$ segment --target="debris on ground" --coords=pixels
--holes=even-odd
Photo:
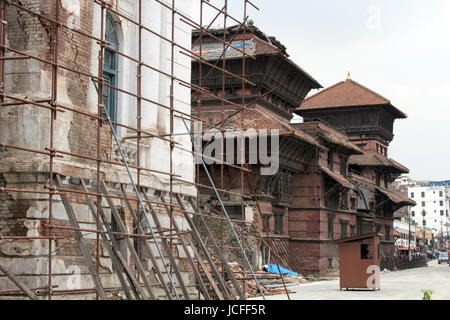
[[[282,281],[280,274],[276,274],[260,270],[254,272],[260,286],[265,296],[282,294],[286,294],[285,285],[288,293],[295,293],[295,291],[288,289],[308,282],[302,275],[298,274],[298,276],[284,275]],[[261,294],[250,270],[246,266],[245,273],[243,269],[237,262],[229,262],[228,265],[241,287],[242,287],[242,281],[245,281],[245,294],[246,298],[251,298],[261,296]],[[217,270],[222,274],[222,266],[218,258],[213,257]],[[231,278],[225,273],[225,279],[228,286],[234,291],[234,288]],[[207,267],[207,272],[211,272],[207,263],[205,260],[205,264]]]
[[[288,293],[294,293],[296,292],[289,289],[290,288],[308,282],[305,278],[298,274],[298,276],[287,275],[283,275],[283,281],[279,274],[270,273],[265,271],[254,271],[256,277],[263,291],[264,295],[268,296],[271,295],[286,294],[285,285]],[[237,280],[245,280],[246,294],[246,298],[256,297],[261,295],[259,291],[256,283],[250,271],[246,270],[245,273],[245,277],[243,277],[243,271],[241,267],[237,264],[233,263],[229,265],[235,276]]]

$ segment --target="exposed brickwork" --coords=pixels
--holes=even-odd
[[[49,222],[49,194],[20,193],[16,201],[13,193],[0,192],[0,231],[2,235],[24,236],[28,235],[47,236],[50,230],[44,224]],[[13,48],[49,61],[53,61],[53,35],[55,27],[52,23],[9,5],[7,9],[7,45]],[[13,266],[17,276],[21,277],[30,287],[41,286],[47,284],[49,240],[0,240],[0,256],[7,258],[8,267]],[[54,123],[54,140],[56,149],[91,157],[97,157],[98,140],[97,135],[99,121],[74,112],[57,113]],[[50,98],[52,65],[30,59],[8,62],[5,74],[5,91],[9,94],[29,99]],[[0,186],[6,187],[49,191],[49,158],[27,152],[15,151],[6,154],[0,153],[0,157],[10,162],[17,160],[18,164],[1,166],[10,182],[0,173]],[[70,267],[77,267],[84,278],[79,288],[93,288],[90,274],[79,244],[74,238],[74,231],[52,228],[52,235],[63,239],[52,240],[53,281],[64,289],[69,276],[74,272]],[[9,113],[3,109],[2,122],[24,131],[7,133],[27,136],[16,145],[43,150],[49,147],[50,122],[49,112],[31,105],[20,107],[21,112]],[[60,27],[58,33],[58,64],[85,74],[92,74],[91,67],[98,64],[98,53],[92,51],[96,41]],[[96,101],[92,102],[89,95],[92,85],[91,78],[58,67],[57,89],[58,93],[57,103],[89,113],[96,109]],[[62,158],[54,158],[53,171],[63,177],[63,188],[82,190],[79,179],[96,179],[96,161],[66,155]],[[99,23],[93,16],[94,1],[59,1],[60,9],[58,20],[87,34],[93,34],[93,23]],[[72,193],[67,194],[81,228],[97,229],[86,202],[85,195]],[[104,287],[116,287],[121,286],[111,269],[111,260],[104,245],[100,242],[100,272]],[[126,175],[125,169],[102,163],[100,178],[106,182],[111,193],[117,195],[121,194],[117,184],[109,183],[108,178],[122,180]],[[55,18],[55,0],[19,0],[18,4],[38,13]],[[112,139],[109,126],[103,123],[100,129],[100,158],[111,161]],[[53,223],[62,226],[71,226],[59,196],[55,195],[53,199]],[[122,216],[127,232],[133,232],[134,224],[125,200],[113,199],[117,206],[123,208]],[[96,233],[82,232],[95,266],[97,254]],[[174,246],[175,259],[180,262],[180,268],[186,278],[191,278],[190,266]],[[155,213],[160,216],[164,229],[168,220],[164,207],[155,206]],[[0,289],[9,289],[9,280],[0,274]],[[104,198],[101,205],[108,220],[111,214]],[[152,267],[144,253],[142,263],[149,272]],[[79,6],[79,16],[75,17],[69,6]],[[34,161],[36,166],[21,166],[21,162]],[[132,261],[123,241],[125,259]],[[22,128],[29,124],[33,125],[29,131]],[[93,203],[97,201],[97,196],[90,196]],[[180,217],[182,213],[175,211],[173,216]],[[116,8],[116,1],[110,0],[110,4]],[[131,205],[136,208],[136,201],[131,201]],[[96,190],[95,186],[89,185],[90,190]],[[130,197],[136,196],[130,191]],[[41,175],[37,180],[34,175]],[[155,190],[149,190],[150,195]],[[186,226],[185,222],[178,224]]]
[[[90,119],[85,116],[74,113],[68,137],[69,145],[72,153],[93,157],[97,157],[97,134],[98,120]],[[110,133],[110,128],[107,124],[100,127],[100,157],[106,160],[110,160],[111,158],[112,137]],[[85,162],[94,163],[90,160],[86,160],[79,158],[76,160],[82,163]]]

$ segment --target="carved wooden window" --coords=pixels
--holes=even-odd
[[[388,241],[390,241],[390,233],[391,227],[389,225],[385,225],[386,237],[384,238]]]
[[[347,176],[347,159],[343,156],[341,156],[340,159],[340,174],[343,176]]]
[[[264,215],[263,218],[264,220],[264,224],[263,229],[270,233],[271,231],[270,225],[270,221],[271,215]]]
[[[334,216],[331,214],[329,214],[328,217],[328,237],[329,239],[333,239],[334,229]]]
[[[354,210],[356,209],[356,198],[351,198],[351,209]]]
[[[344,190],[341,194],[341,209],[347,210],[348,208],[348,189]]]
[[[330,151],[328,151],[328,161],[327,159],[328,163],[326,164],[328,164],[328,168],[332,171],[333,171],[333,153],[330,149]]]
[[[279,214],[275,214],[274,217],[274,222],[275,226],[274,231],[275,234],[283,234],[283,215]]]
[[[347,237],[348,221],[342,221],[342,219],[340,223],[341,225],[341,238],[345,238]]]
[[[381,230],[381,227],[383,227],[379,224],[376,224],[376,231],[378,234]]]

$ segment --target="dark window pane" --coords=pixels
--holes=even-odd
[[[375,246],[366,244],[361,244],[361,259],[373,259],[373,253],[374,249],[373,247]]]

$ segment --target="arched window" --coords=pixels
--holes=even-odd
[[[109,85],[117,87],[118,79],[118,60],[117,53],[105,47],[104,53],[103,76]],[[114,50],[119,50],[119,40],[115,20],[108,11],[106,14],[105,35],[105,39],[108,47]],[[112,121],[117,121],[117,91],[107,86],[103,86],[103,101]]]

